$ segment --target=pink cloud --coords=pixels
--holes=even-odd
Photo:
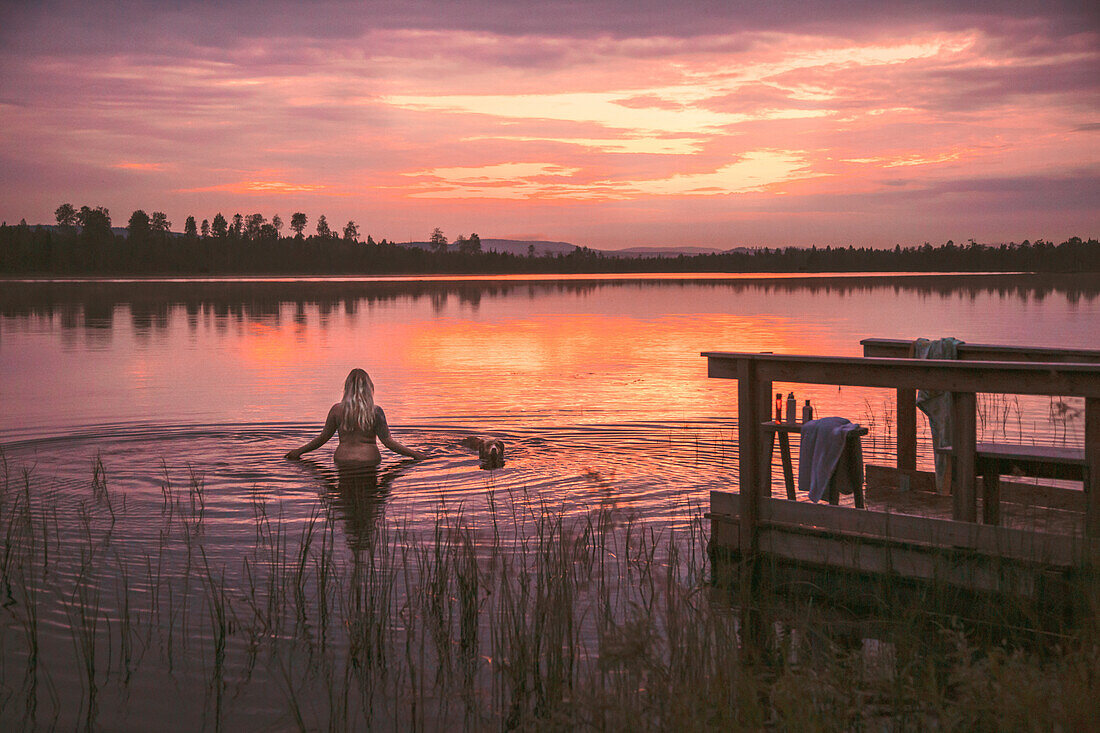
[[[375,238],[423,238],[432,226],[483,233],[538,230],[551,240],[577,237],[592,245],[663,243],[732,245],[743,236],[768,245],[844,240],[886,244],[927,240],[920,228],[982,227],[966,236],[1019,238],[1021,190],[1045,193],[1026,221],[1048,226],[1047,237],[1095,233],[1100,209],[1081,207],[1062,177],[1088,181],[1100,166],[1094,128],[1100,118],[1099,37],[1095,24],[1058,5],[918,10],[856,2],[867,21],[851,25],[848,9],[817,14],[709,4],[666,14],[650,28],[635,16],[614,19],[615,2],[559,18],[552,4],[500,3],[497,17],[423,2],[365,17],[357,5],[325,4],[311,18],[278,1],[243,29],[233,23],[251,4],[186,8],[177,12],[135,9],[129,27],[147,30],[122,36],[105,6],[67,7],[54,32],[39,11],[3,11],[22,31],[0,30],[0,70],[6,83],[0,98],[0,218],[48,221],[59,200],[108,205],[118,214],[140,207],[166,210],[173,221],[234,209],[308,210],[338,220],[368,220]]]

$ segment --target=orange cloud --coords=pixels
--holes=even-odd
[[[165,169],[165,165],[160,163],[148,163],[124,161],[114,164],[112,167],[125,170],[148,171],[161,171]]]
[[[223,192],[240,194],[259,193],[307,193],[321,191],[327,187],[323,185],[315,184],[293,184],[280,181],[241,181],[233,183],[221,184],[213,186],[179,189],[177,191],[186,193],[207,192]]]

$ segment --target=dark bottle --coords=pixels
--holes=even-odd
[[[797,419],[796,411],[797,407],[796,401],[792,392],[788,394],[786,402],[786,413],[787,423],[792,424],[796,423]]]
[[[810,403],[810,399],[806,399],[804,405],[802,409],[802,419],[803,423],[810,422],[813,418],[813,408]]]

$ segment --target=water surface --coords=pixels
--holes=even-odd
[[[10,497],[25,483],[56,544],[89,540],[98,525],[112,548],[95,568],[117,588],[125,563],[164,557],[166,575],[194,573],[194,553],[165,552],[173,505],[200,518],[203,563],[225,570],[230,585],[244,585],[238,561],[257,545],[256,510],[261,506],[293,538],[318,515],[332,516],[338,554],[371,544],[379,512],[361,513],[330,465],[335,441],[301,462],[286,462],[281,455],[315,435],[351,367],[367,368],[398,440],[433,453],[431,460],[413,463],[388,453],[382,466],[381,514],[411,531],[430,532],[440,507],[462,512],[477,527],[486,527],[488,502],[506,496],[512,506],[553,506],[578,519],[596,510],[616,524],[643,523],[660,531],[682,530],[698,517],[710,489],[728,487],[736,478],[736,382],[707,379],[703,350],[859,355],[859,339],[954,336],[973,342],[1094,349],[1100,341],[1100,298],[1096,284],[1083,277],[1013,275],[741,278],[648,276],[619,278],[323,279],[7,282],[0,297],[0,436]],[[892,403],[890,391],[779,384],[814,403],[818,415],[839,414],[872,427],[865,449],[869,461],[892,461]],[[1027,440],[1080,443],[1082,430],[1075,402],[1052,421],[1050,399],[986,402],[982,430]],[[72,620],[63,604],[43,607],[43,644],[58,661],[70,649]],[[502,438],[508,447],[505,467],[487,472],[458,441],[471,433]],[[20,649],[21,617],[16,593],[0,638],[8,649]],[[48,675],[54,689],[80,688],[77,671],[55,660]],[[105,721],[139,720],[144,708],[130,696]],[[8,661],[0,687],[11,695],[24,683]],[[80,587],[82,566],[74,560],[53,570]],[[152,591],[135,581],[135,605],[153,610]],[[53,693],[57,710],[82,709],[65,694]],[[267,710],[262,693],[242,708],[251,714]],[[921,424],[920,461],[929,466],[927,432]],[[170,709],[187,709],[183,690]],[[179,727],[187,730],[197,720],[184,714]],[[107,479],[92,481],[97,460]]]

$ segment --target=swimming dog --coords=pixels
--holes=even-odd
[[[495,468],[504,466],[504,444],[502,440],[477,436],[468,436],[461,441],[467,447],[478,451],[481,468]]]

